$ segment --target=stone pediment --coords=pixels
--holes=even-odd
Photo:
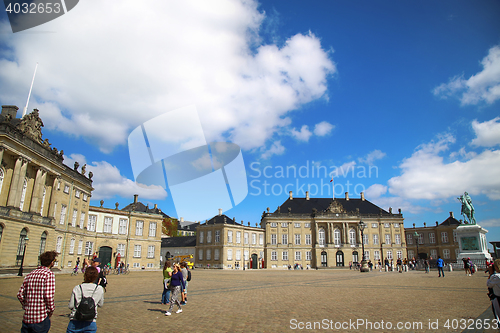
[[[341,203],[336,200],[333,200],[328,207],[327,206],[326,212],[337,213],[346,213],[345,209],[344,208]]]

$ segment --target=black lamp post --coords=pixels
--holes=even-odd
[[[414,233],[414,235],[416,240],[417,250],[417,261],[419,258],[419,236],[420,236],[416,230]]]
[[[365,258],[364,243],[364,230],[366,226],[366,224],[361,220],[359,224],[359,228],[361,232],[361,236],[362,252],[362,256],[361,267],[360,272],[369,272],[369,269]]]
[[[27,235],[24,239],[23,255],[22,258],[19,270],[18,272],[18,276],[23,276],[23,267],[24,261],[26,250],[27,244],[29,240],[28,236]]]

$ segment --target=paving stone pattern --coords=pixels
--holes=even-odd
[[[105,296],[104,307],[100,308],[97,322],[98,332],[289,332],[293,331],[350,332],[460,332],[464,329],[448,329],[443,326],[447,320],[474,319],[488,314],[489,300],[486,294],[486,276],[482,271],[469,278],[461,271],[446,272],[446,278],[439,278],[434,270],[429,275],[416,270],[405,273],[375,271],[367,273],[347,270],[301,270],[281,271],[265,270],[233,271],[195,269],[188,290],[188,304],[184,306],[181,314],[174,313],[169,317],[165,316],[166,307],[160,303],[162,288],[162,271],[133,272],[128,275],[108,275],[109,284]],[[23,278],[11,276],[0,278],[0,332],[19,332],[23,313],[16,296]],[[81,282],[84,277],[56,274],[56,308],[52,321],[52,332],[66,332],[69,310],[67,306],[73,287]],[[395,328],[398,322],[408,325],[419,322],[423,325],[399,330]],[[359,320],[370,321],[373,327],[348,325]],[[438,319],[439,329],[429,329],[429,320],[434,323]],[[392,329],[387,329],[388,321],[392,324]]]

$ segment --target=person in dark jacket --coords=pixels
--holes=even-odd
[[[165,314],[166,316],[170,316],[173,309],[174,303],[178,306],[177,314],[182,312],[181,304],[179,298],[180,293],[185,291],[185,287],[183,275],[180,268],[179,264],[174,264],[170,283],[171,293],[170,305],[169,309]]]

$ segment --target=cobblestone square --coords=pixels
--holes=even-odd
[[[160,303],[162,290],[162,271],[133,272],[128,275],[110,275],[103,308],[99,309],[97,324],[99,332],[178,332],[185,330],[192,332],[282,332],[299,331],[364,332],[368,331],[379,332],[403,331],[408,332],[460,332],[464,329],[444,328],[445,321],[475,319],[485,312],[490,305],[486,292],[486,275],[482,271],[469,278],[462,271],[446,272],[446,278],[439,278],[436,271],[426,274],[420,271],[412,271],[405,273],[375,271],[363,273],[346,269],[320,270],[262,270],[232,271],[195,269],[188,290],[188,304],[184,306],[182,314],[173,314],[169,317],[165,316],[166,307]],[[22,282],[21,277],[2,277],[0,281],[0,332],[19,332],[23,313],[16,294]],[[52,332],[66,332],[69,310],[67,306],[72,288],[81,282],[83,275],[71,276],[67,274],[56,274],[56,309],[52,319]],[[428,324],[438,322],[438,329],[430,329]],[[365,320],[365,325],[353,326],[358,320]],[[399,322],[403,325],[400,331],[396,327]]]

